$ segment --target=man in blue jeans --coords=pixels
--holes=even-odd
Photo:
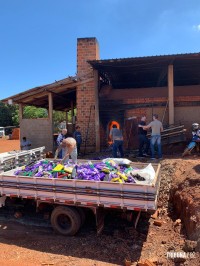
[[[153,116],[153,121],[151,122],[146,126],[139,126],[141,127],[145,130],[149,129],[150,127],[152,130],[150,143],[151,153],[151,159],[155,159],[155,144],[157,144],[158,152],[158,158],[161,159],[162,159],[161,139],[161,132],[163,131],[163,127],[162,122],[158,120],[158,116],[159,115],[155,114]]]
[[[146,117],[144,114],[141,118],[141,120],[138,125],[138,129],[139,145],[139,157],[143,157],[148,156],[148,154],[150,143],[149,139],[147,137],[147,130],[145,130],[139,125],[144,126],[146,125]]]
[[[125,157],[124,156],[123,147],[123,138],[122,131],[119,129],[118,129],[116,125],[113,125],[113,128],[111,130],[109,135],[111,139],[113,142],[113,148],[112,152],[113,158],[117,158],[117,151],[119,150],[121,158]]]

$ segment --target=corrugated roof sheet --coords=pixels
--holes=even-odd
[[[129,61],[149,59],[160,59],[175,58],[185,58],[189,56],[191,56],[193,59],[196,56],[200,56],[200,52],[196,52],[198,53],[187,53],[173,54],[163,55],[145,56],[132,57],[122,58],[115,58],[109,59],[93,60],[89,60],[88,62],[93,65],[95,63],[117,62],[120,61]]]

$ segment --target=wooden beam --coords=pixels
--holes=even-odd
[[[100,133],[99,116],[99,75],[97,70],[94,70],[94,82],[95,98],[95,125],[96,141],[96,152],[100,152]]]
[[[174,123],[174,84],[173,69],[173,65],[169,65],[168,68],[168,92],[169,108],[169,125],[175,124]]]

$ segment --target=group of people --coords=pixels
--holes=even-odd
[[[160,159],[162,158],[161,141],[161,132],[163,131],[163,127],[162,123],[158,119],[158,115],[154,113],[153,117],[153,121],[146,126],[146,117],[145,115],[141,117],[141,120],[138,126],[139,144],[139,157],[147,156],[149,151],[149,146],[151,150],[151,159],[155,159],[155,145],[157,145],[158,153],[158,158]],[[63,162],[68,162],[70,155],[72,160],[75,164],[77,161],[77,157],[80,153],[80,148],[82,141],[81,133],[78,125],[72,137],[67,137],[67,129],[63,129],[61,133],[58,135],[57,142],[58,147],[55,153],[55,158],[61,158]],[[121,130],[114,124],[112,128],[109,133],[109,136],[112,141],[112,154],[113,158],[118,158],[118,151],[121,158],[125,157],[124,156],[123,145],[123,135]],[[147,131],[150,127],[152,129],[151,140],[147,139]]]
[[[57,148],[55,154],[55,159],[57,158],[62,159],[61,163],[65,163],[69,161],[69,157],[70,155],[73,163],[77,163],[77,156],[80,155],[80,149],[82,142],[82,137],[79,126],[76,126],[76,129],[72,137],[67,136],[67,129],[62,129],[61,133],[58,136],[56,141],[57,143]]]
[[[153,121],[146,125],[146,117],[145,115],[141,117],[141,120],[138,126],[139,138],[139,157],[143,157],[148,156],[149,146],[150,146],[151,155],[151,159],[155,159],[155,150],[156,146],[157,148],[158,159],[162,159],[161,137],[161,132],[163,131],[163,127],[162,122],[158,120],[158,116],[159,115],[155,114],[153,116]],[[147,130],[150,129],[151,127],[151,137],[149,142],[149,139],[147,137]]]
[[[151,159],[155,159],[155,149],[157,146],[158,159],[162,159],[161,138],[161,132],[163,131],[163,127],[162,122],[158,120],[158,115],[154,113],[153,117],[153,121],[146,125],[146,117],[144,114],[141,118],[141,120],[138,125],[139,148],[139,157],[143,157],[148,156],[149,151],[149,147],[150,147],[151,153]],[[118,129],[116,125],[113,125],[113,127],[111,130],[109,135],[112,141],[112,154],[115,159],[117,155],[118,150],[122,159],[124,157],[123,146],[123,139],[122,130]],[[152,131],[150,141],[147,136],[147,132],[150,127]]]
[[[162,122],[158,120],[158,115],[154,113],[153,120],[148,124],[146,124],[147,115],[143,115],[138,125],[139,155],[137,156],[142,157],[151,156],[151,159],[155,159],[155,150],[157,150],[158,159],[162,159],[161,136],[161,132],[163,131],[163,127]],[[80,150],[82,142],[82,136],[80,130],[80,126],[77,126],[72,138],[67,135],[67,129],[62,129],[61,133],[58,136],[56,141],[57,147],[55,154],[55,158],[63,159],[62,160],[63,163],[68,161],[70,155],[73,162],[77,164],[77,156],[80,155]],[[124,157],[123,144],[123,134],[121,129],[117,128],[115,123],[109,133],[109,136],[112,142],[112,154],[113,158],[117,158],[119,151],[119,155],[122,159]],[[197,142],[200,142],[200,128],[198,123],[192,123],[192,140],[188,145],[187,149],[191,150],[195,146]],[[31,147],[31,142],[25,137],[23,137],[20,146],[22,150],[29,150]],[[147,136],[148,131],[151,127],[151,135],[150,140]]]
[[[69,137],[67,134],[67,129],[62,129],[61,133],[58,136],[56,140],[57,148],[55,154],[55,159],[58,158],[63,160],[60,162],[64,163],[68,161],[69,159],[69,157],[70,155],[73,162],[73,163],[77,163],[77,156],[80,155],[80,149],[82,142],[82,137],[79,126],[76,126],[76,129],[74,133],[73,132],[73,137]],[[31,142],[25,137],[23,137],[21,142],[20,144],[21,150],[29,150],[31,147]]]
[[[141,118],[141,120],[138,125],[139,147],[139,157],[148,156],[149,150],[149,146],[151,151],[151,159],[155,159],[155,148],[157,145],[157,150],[158,158],[162,160],[161,137],[161,132],[163,131],[163,127],[162,123],[158,119],[158,115],[154,113],[153,117],[153,121],[146,125],[146,117],[144,114]],[[70,155],[72,160],[75,164],[77,161],[77,155],[80,155],[80,149],[82,141],[82,138],[79,125],[77,126],[72,138],[67,136],[67,129],[63,129],[61,133],[57,136],[57,149],[55,153],[55,158],[59,158],[62,159],[62,162],[68,162]],[[109,136],[112,142],[112,154],[113,158],[118,158],[118,151],[121,158],[125,157],[124,156],[123,145],[123,134],[121,129],[117,128],[115,123],[109,133]],[[147,132],[151,127],[152,132],[150,142],[147,136]]]

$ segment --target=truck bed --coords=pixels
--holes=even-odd
[[[154,211],[157,207],[157,199],[160,182],[160,164],[152,164],[156,173],[151,185],[144,184],[126,183],[118,183],[103,181],[99,181],[79,180],[75,179],[69,180],[49,178],[35,177],[15,176],[15,169],[0,173],[0,195],[8,197],[16,197],[33,199],[41,201],[67,205],[74,205],[82,207],[95,207],[114,208],[126,210]],[[147,166],[147,163],[132,163],[130,164],[138,168],[143,168]],[[79,160],[78,163],[84,163],[84,160]],[[91,161],[95,163],[96,161]]]
[[[29,150],[25,150],[21,151],[22,150],[16,151],[12,151],[8,152],[0,153],[0,173],[4,171],[8,171],[8,170],[16,168],[17,166],[21,166],[25,164],[27,164],[34,160],[39,160],[43,158],[44,156],[44,152],[45,146]]]

